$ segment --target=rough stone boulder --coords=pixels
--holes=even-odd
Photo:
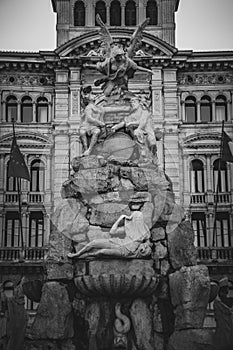
[[[174,307],[175,319],[175,330],[190,329],[190,328],[197,329],[201,328],[203,324],[207,306],[209,299],[210,287],[210,283],[208,271],[207,267],[203,265],[198,265],[194,266],[188,267],[183,267],[178,271],[174,273],[169,275],[169,281],[171,297],[171,300]]]
[[[168,350],[211,350],[213,349],[212,340],[212,332],[207,329],[188,329],[190,330],[185,330],[175,331],[169,339]]]
[[[168,233],[167,231],[168,244],[169,256],[171,265],[174,269],[178,269],[184,266],[189,266],[196,265],[197,262],[196,257],[196,249],[194,245],[194,233],[190,223],[188,221],[184,221],[174,226],[174,230]]]
[[[30,339],[51,339],[58,340],[72,338],[73,336],[73,320],[72,309],[68,294],[66,287],[58,282],[53,281],[45,283],[43,288],[41,300],[37,310],[37,314],[33,323],[27,332],[27,337]]]

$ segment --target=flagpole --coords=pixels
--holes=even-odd
[[[19,216],[19,226],[20,230],[21,244],[21,249],[20,260],[23,259],[24,259],[24,242],[23,231],[22,218],[22,214],[21,197],[21,178],[17,177],[16,176],[17,180],[17,184],[18,198]],[[16,138],[15,129],[14,120],[12,117],[13,133],[13,137]]]
[[[224,125],[224,121],[222,121],[222,129],[221,136],[220,153],[220,157],[218,167],[217,181],[217,185],[215,194],[215,198],[214,215],[214,222],[213,229],[212,246],[214,247],[216,242],[217,230],[217,221],[216,223],[218,201],[219,187],[220,176],[221,168],[222,151],[223,147],[223,139]]]

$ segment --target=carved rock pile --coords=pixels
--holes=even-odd
[[[35,320],[27,332],[27,349],[98,350],[120,349],[133,350],[191,350],[208,349],[211,337],[202,329],[210,290],[208,270],[205,266],[197,265],[193,231],[189,222],[184,220],[184,212],[175,202],[171,181],[159,168],[156,162],[138,162],[133,155],[138,144],[129,135],[119,132],[119,141],[116,133],[112,144],[108,138],[107,149],[116,147],[117,156],[106,156],[106,143],[97,146],[92,155],[84,157],[76,157],[72,162],[74,172],[63,185],[62,198],[52,218],[53,228],[50,237],[50,250],[46,265],[47,271],[47,279],[42,291],[42,295]],[[129,202],[139,206],[151,235],[150,241],[152,253],[144,257],[119,257],[114,256],[94,257],[88,256],[77,258],[72,261],[66,255],[73,251],[79,251],[90,242],[97,239],[108,239],[110,228],[122,214],[130,215]],[[130,152],[124,152],[124,141],[132,147]]]

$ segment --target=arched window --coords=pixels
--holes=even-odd
[[[20,247],[21,245],[21,238],[19,220],[19,213],[16,211],[8,211],[10,212],[6,212],[5,221],[5,232],[3,246],[6,247]]]
[[[216,121],[227,121],[227,104],[226,97],[224,96],[218,96],[216,99],[216,105],[215,103],[216,109]]]
[[[158,23],[158,13],[157,4],[155,0],[150,0],[147,2],[146,11],[146,18],[150,18],[150,22],[149,25],[157,25]]]
[[[33,120],[33,109],[32,100],[31,98],[26,96],[26,97],[23,98],[21,104],[21,122],[28,123],[32,122]]]
[[[17,119],[17,98],[14,96],[9,96],[6,101],[6,122],[11,122],[13,118],[14,121],[18,120]]]
[[[136,24],[136,6],[134,1],[133,0],[129,0],[126,2],[125,13],[125,25],[128,26],[135,26]]]
[[[101,1],[97,1],[95,9],[95,21],[96,19],[96,15],[99,14],[103,22],[106,23],[106,6],[104,1],[100,0]],[[95,22],[95,25],[97,25],[97,22]]]
[[[114,0],[111,2],[110,11],[110,25],[113,26],[121,26],[121,6],[119,1],[118,0]]]
[[[36,122],[43,123],[47,123],[48,121],[48,100],[45,98],[41,97],[37,99],[36,114]]]
[[[204,247],[208,245],[207,238],[207,233],[206,224],[205,213],[203,212],[193,212],[191,217],[193,230],[194,230],[194,245],[197,247]]]
[[[31,247],[42,247],[44,243],[44,216],[42,212],[41,211],[37,211],[35,212],[31,212],[29,218],[29,229],[28,246]]]
[[[212,120],[212,109],[211,98],[208,96],[203,96],[201,99],[200,109],[201,117],[201,122],[211,122]]]
[[[9,161],[7,164],[7,178],[6,191],[10,192],[14,192],[18,191],[17,182],[17,178],[15,177],[10,177],[8,176],[9,166]]]
[[[191,97],[187,97],[185,101],[185,121],[188,123],[196,123],[197,121],[197,114],[196,99],[194,97],[190,96]]]
[[[85,26],[85,7],[83,1],[76,1],[74,7],[74,26]]]
[[[202,161],[196,159],[191,162],[191,192],[194,193],[203,193],[204,191],[204,169]]]
[[[214,192],[216,192],[217,190],[217,186],[218,184],[218,192],[222,193],[223,192],[228,192],[228,187],[229,189],[228,182],[227,166],[226,162],[219,159],[218,159],[214,161],[213,166],[213,174],[214,188]]]
[[[44,164],[43,162],[39,160],[36,160],[32,162],[30,170],[31,174],[30,191],[35,192],[42,192],[44,191],[44,187],[45,169]]]

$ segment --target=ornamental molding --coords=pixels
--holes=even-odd
[[[100,48],[102,42],[101,37],[99,30],[96,30],[82,35],[78,37],[74,38],[57,48],[54,52],[61,58],[77,57],[77,59],[81,57],[89,57],[93,55],[101,57],[101,46]],[[171,58],[177,51],[177,49],[160,39],[144,31],[142,41],[140,49],[138,52],[138,56],[142,58],[142,54],[149,57],[164,57]],[[134,31],[130,29],[124,28],[108,28],[113,38],[114,42],[119,43],[126,47],[128,46],[131,38]]]
[[[20,132],[16,132],[16,137],[18,146],[23,149],[28,148],[39,149],[50,148],[53,146],[53,142],[47,136],[32,132],[22,132],[18,131]],[[0,148],[8,148],[8,150],[11,146],[13,134],[11,133],[10,133],[5,135],[0,138]]]
[[[54,86],[55,82],[55,77],[53,76],[33,74],[34,73],[26,74],[18,74],[14,72],[8,72],[10,73],[0,75],[0,84],[4,85],[15,86],[19,85],[22,86]]]
[[[181,85],[211,85],[232,84],[233,82],[233,74],[231,73],[227,73],[223,72],[215,73],[209,72],[211,73],[179,73],[178,76],[178,84]]]
[[[220,149],[221,135],[221,133],[215,132],[211,133],[199,133],[190,135],[183,139],[181,143],[181,147],[185,149],[189,148],[194,149],[201,149],[205,148],[212,149]]]

